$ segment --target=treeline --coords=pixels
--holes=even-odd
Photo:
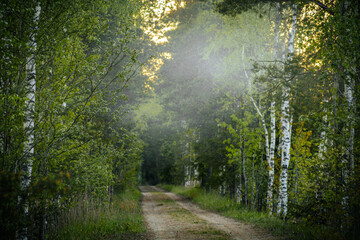
[[[327,228],[334,238],[357,238],[360,229],[359,182],[359,91],[360,52],[359,45],[360,7],[358,1],[235,1],[227,0],[216,5],[205,2],[187,2],[186,7],[173,14],[174,19],[180,20],[179,27],[170,34],[171,40],[164,50],[172,53],[172,59],[166,60],[159,72],[160,82],[155,87],[155,98],[147,104],[162,110],[155,116],[148,117],[148,128],[142,135],[145,143],[144,150],[143,179],[151,183],[167,183],[201,187],[230,196],[240,203],[252,209],[262,211],[293,221]]]
[[[126,101],[136,89],[127,89],[129,83],[140,67],[138,51],[142,32],[137,22],[142,5],[141,1],[70,1],[66,0],[44,1],[26,1],[10,0],[1,2],[0,13],[0,96],[1,100],[0,113],[0,234],[2,239],[45,239],[57,230],[60,221],[71,208],[81,205],[86,213],[91,208],[108,204],[112,201],[114,192],[136,185],[141,161],[142,142],[138,139],[133,131],[133,124],[126,115],[129,108]]]

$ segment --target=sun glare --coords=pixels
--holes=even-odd
[[[166,32],[176,29],[179,23],[170,21],[166,22],[164,21],[165,17],[169,15],[172,12],[185,7],[185,2],[183,1],[178,4],[173,0],[169,1],[163,0],[158,0],[154,5],[148,8],[141,11],[141,16],[145,24],[141,27],[145,34],[147,34],[150,38],[155,44],[163,44],[168,42],[168,38],[165,36]]]
[[[306,35],[304,33],[298,38],[298,42],[296,51],[300,54],[304,54],[307,52],[311,51],[315,52],[319,50],[315,47],[309,48],[312,46],[316,46],[315,42],[317,42],[321,41],[319,38],[319,34],[320,33],[315,30],[313,30],[310,34]],[[312,3],[307,6],[306,6],[302,12],[302,14],[300,17],[300,22],[302,22],[306,19],[311,19],[315,17],[321,11],[320,7],[313,3]],[[319,59],[314,59],[312,63],[312,67],[321,68],[321,67],[324,63]],[[319,25],[328,20],[329,14],[325,12],[323,17],[321,20],[317,19],[316,20]]]
[[[169,21],[164,19],[172,12],[185,7],[185,2],[183,1],[177,4],[175,0],[168,1],[166,0],[158,0],[154,5],[148,8],[141,11],[141,17],[143,20],[143,24],[141,28],[145,34],[149,37],[149,39],[157,45],[165,44],[170,40],[166,35],[167,32],[177,29],[179,22],[175,21]],[[164,59],[168,60],[172,58],[171,53],[167,52],[162,52],[158,57],[151,60],[148,65],[142,67],[142,74],[148,78],[147,82],[145,84],[145,90],[154,90],[153,86],[158,82],[158,78],[157,73],[161,67],[164,63]]]

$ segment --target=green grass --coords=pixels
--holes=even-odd
[[[277,217],[268,214],[264,212],[250,210],[241,205],[236,203],[234,199],[230,199],[229,197],[225,197],[213,192],[206,192],[205,190],[198,188],[186,188],[182,186],[164,185],[158,185],[161,187],[169,191],[176,193],[185,197],[196,203],[201,207],[205,209],[217,212],[225,216],[229,217],[249,223],[261,228],[265,229],[274,235],[283,239],[294,239],[298,240],[313,239],[338,239],[338,236],[332,235],[328,230],[319,226],[308,226],[302,223],[287,222]]]
[[[57,230],[49,236],[49,239],[141,239],[146,230],[145,228],[140,205],[141,193],[136,189],[131,189],[119,194],[114,195],[114,199],[110,206],[94,208],[90,211],[84,211],[83,207],[78,207],[69,211],[60,218]]]

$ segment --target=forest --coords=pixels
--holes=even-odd
[[[146,239],[139,185],[181,186],[210,193],[233,202],[239,210],[258,212],[288,224],[321,229],[329,235],[311,235],[306,239],[357,239],[360,231],[360,2],[353,0],[75,0],[2,0],[0,10],[0,209],[0,235],[5,239]]]

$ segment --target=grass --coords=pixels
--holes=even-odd
[[[201,235],[208,235],[209,238],[214,239],[222,239],[226,240],[230,238],[230,236],[229,235],[225,233],[215,229],[211,227],[203,227],[202,230],[188,230],[186,231],[192,234]]]
[[[196,203],[201,207],[208,210],[217,212],[225,216],[229,217],[249,223],[261,228],[265,229],[270,232],[275,236],[285,239],[303,240],[310,239],[337,239],[337,237],[333,235],[326,229],[319,226],[308,226],[303,223],[291,223],[274,216],[272,216],[264,212],[250,210],[239,204],[237,204],[235,200],[225,196],[225,197],[213,192],[206,192],[205,190],[198,188],[186,188],[182,186],[164,185],[160,185],[160,187],[186,197]]]
[[[79,206],[71,210],[59,218],[59,225],[56,231],[49,236],[49,239],[141,239],[146,230],[145,228],[140,205],[141,193],[136,189],[131,189],[119,194],[114,195],[114,199],[110,206],[93,208],[90,210],[84,211],[83,206]]]

